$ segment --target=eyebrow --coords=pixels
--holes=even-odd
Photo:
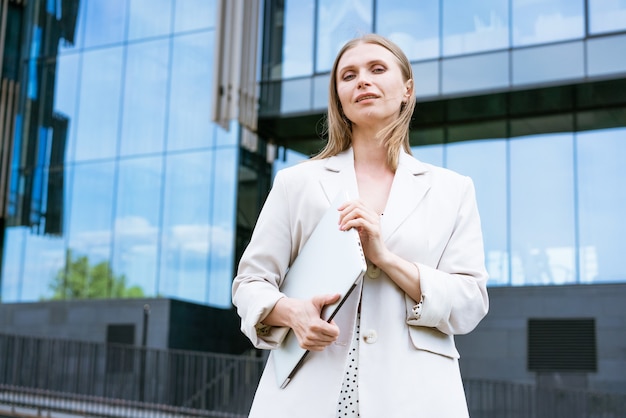
[[[385,66],[389,66],[387,62],[381,59],[376,59],[366,62],[365,65],[366,67],[370,67],[374,65],[380,64]],[[347,70],[349,70],[358,66],[359,65],[350,64],[345,66],[338,69],[337,74],[340,74]]]

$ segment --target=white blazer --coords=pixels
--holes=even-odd
[[[364,275],[357,290],[353,292],[334,319],[341,331],[338,340],[321,352],[311,352],[286,389],[277,388],[271,354],[255,395],[250,417],[301,418],[334,418],[346,367],[347,353],[352,341],[358,306],[361,302],[358,366],[358,394],[361,417],[394,417],[459,418],[468,415],[453,335],[469,333],[488,312],[487,280],[481,228],[472,179],[422,162],[402,152],[381,223],[383,238],[390,251],[416,264],[420,271],[423,306],[419,317],[413,312],[414,302],[382,272],[377,278]],[[263,327],[259,325],[282,295],[278,289],[288,268],[334,197],[342,190],[354,198],[359,197],[352,153],[350,149],[329,159],[307,161],[280,171],[258,219],[250,242],[240,261],[238,272],[233,283],[233,302],[242,319],[241,329],[257,348],[272,349],[280,343],[287,330],[281,327]]]

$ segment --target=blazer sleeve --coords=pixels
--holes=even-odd
[[[415,302],[407,301],[407,323],[411,325],[435,328],[447,335],[468,333],[475,328],[488,311],[489,303],[486,286],[488,275],[485,267],[483,238],[473,182],[469,177],[462,177],[461,193],[453,229],[436,266],[420,263],[416,263],[420,273],[420,281],[423,303],[418,315]]]
[[[256,348],[269,349],[274,348],[280,344],[289,330],[287,327],[272,327],[263,325],[262,321],[270,312],[278,300],[285,296],[278,290],[287,270],[291,253],[290,212],[282,172],[278,172],[275,178],[273,186],[265,202],[258,218],[250,241],[240,260],[237,273],[232,286],[232,300],[241,319],[241,330],[250,340]]]

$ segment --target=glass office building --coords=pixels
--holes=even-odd
[[[12,150],[4,220],[1,291],[2,303],[58,299],[124,297],[170,297],[217,307],[230,307],[230,288],[235,261],[238,167],[240,160],[238,123],[224,129],[211,122],[216,3],[208,0],[142,0],[122,1],[100,0],[8,2],[4,78],[13,81],[15,96]]]
[[[10,153],[2,151],[6,201],[2,212],[3,235],[0,291],[2,303],[97,297],[171,297],[216,307],[230,307],[230,286],[237,259],[249,235],[273,171],[263,146],[255,153],[240,144],[241,129],[235,120],[227,130],[211,122],[217,3],[209,0],[45,0],[25,2],[6,1],[6,35],[3,57],[3,112],[12,117]],[[261,17],[258,126],[260,143],[271,142],[278,148],[274,171],[320,150],[321,120],[326,108],[329,71],[335,53],[348,38],[374,31],[395,40],[412,60],[418,101],[410,142],[417,158],[472,176],[481,212],[491,286],[508,286],[623,282],[621,239],[625,235],[626,167],[626,2],[605,0],[265,0]],[[9,124],[2,125],[5,144]]]
[[[265,47],[259,129],[290,149],[279,164],[288,165],[319,149],[320,120],[326,107],[329,72],[335,54],[347,39],[372,31],[391,38],[403,48],[413,65],[418,102],[411,135],[411,146],[417,158],[473,177],[482,219],[490,286],[548,285],[626,282],[622,267],[622,237],[626,235],[626,187],[622,184],[626,178],[626,52],[626,3],[622,1],[590,0],[471,0],[467,1],[435,0],[408,1],[404,0],[287,0],[267,6]]]

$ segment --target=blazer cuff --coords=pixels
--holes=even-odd
[[[275,290],[264,294],[258,294],[257,300],[263,302],[249,308],[247,313],[242,316],[241,326],[241,330],[249,339],[255,348],[264,349],[273,349],[280,345],[289,331],[289,327],[279,327],[266,325],[262,323],[263,319],[269,314],[279,299],[285,296]]]
[[[433,327],[437,327],[444,319],[449,317],[452,308],[446,279],[445,274],[429,266],[419,263],[415,263],[420,272],[421,301],[415,301],[407,296],[406,298],[407,318],[407,324],[416,326]]]

